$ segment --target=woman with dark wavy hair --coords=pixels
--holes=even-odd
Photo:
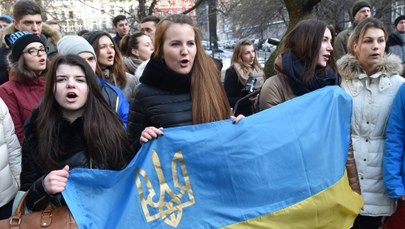
[[[97,77],[89,64],[80,57],[75,55],[57,56],[52,63],[47,78],[44,97],[38,109],[34,110],[31,117],[27,122],[24,129],[25,139],[22,148],[22,158],[21,189],[28,192],[26,205],[31,210],[43,210],[50,202],[54,203],[58,201],[69,177],[69,170],[77,167],[119,170],[124,168],[133,156],[129,149],[128,139],[122,122],[105,100],[100,91]]]
[[[142,144],[164,133],[159,127],[170,127],[203,123],[227,119],[231,117],[231,109],[224,90],[220,81],[220,74],[219,69],[213,60],[205,52],[202,45],[201,32],[188,15],[170,15],[159,22],[156,29],[155,38],[155,52],[146,66],[140,80],[141,84],[137,87],[134,100],[131,105],[127,132],[134,150],[138,150]],[[243,116],[238,116],[233,122],[239,121]]]
[[[102,31],[92,31],[82,35],[93,47],[96,54],[97,60],[96,74],[101,77],[108,82],[116,86],[122,90],[127,100],[131,101],[134,95],[135,88],[139,82],[138,78],[133,75],[126,72],[125,65],[120,51],[118,45],[114,41],[110,34],[106,32]]]
[[[329,85],[339,85],[339,77],[333,53],[333,46],[335,35],[334,29],[322,21],[314,19],[308,19],[300,22],[283,38],[280,49],[280,55],[276,58],[274,66],[277,74],[266,80],[261,90],[259,103],[261,111],[262,110],[275,106],[288,100],[323,87]]]
[[[278,74],[266,80],[261,90],[259,106],[262,110],[273,107],[286,101],[324,87],[330,85],[339,85],[340,77],[337,72],[337,68],[333,52],[333,46],[335,35],[334,29],[322,21],[314,19],[308,19],[300,22],[289,32],[283,40],[280,53],[275,62],[275,68]],[[354,192],[360,193],[360,188],[353,148],[349,147],[346,165],[347,172],[350,186]]]

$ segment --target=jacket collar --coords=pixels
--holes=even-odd
[[[400,58],[394,55],[383,55],[383,56],[377,67],[377,73],[370,76],[367,75],[361,67],[359,62],[354,56],[350,54],[346,54],[341,58],[337,61],[338,70],[344,81],[345,80],[362,79],[368,77],[373,78],[377,78],[384,73],[385,75],[400,74],[402,73],[403,69]]]
[[[352,96],[356,96],[361,93],[364,87],[368,87],[369,82],[367,81],[364,83],[362,79],[369,78],[377,82],[379,92],[383,91],[391,87],[392,84],[391,79],[391,75],[399,75],[403,69],[400,58],[394,55],[384,55],[377,67],[378,71],[374,74],[369,76],[364,72],[356,58],[350,54],[346,54],[346,55],[339,59],[337,62],[339,72],[343,79],[346,83],[349,90]]]
[[[151,58],[147,64],[141,77],[140,82],[160,89],[175,92],[185,93],[186,92],[190,92],[191,84],[191,73],[187,74],[181,74],[174,71],[170,69],[164,64],[162,60],[154,56],[154,53]]]

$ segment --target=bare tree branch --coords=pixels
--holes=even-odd
[[[181,13],[183,14],[187,14],[196,9],[204,0],[197,0],[194,5],[194,6],[183,12]]]

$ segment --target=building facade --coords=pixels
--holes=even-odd
[[[46,12],[47,20],[55,20],[59,21],[65,34],[72,34],[84,29],[91,30],[96,30],[113,31],[112,18],[120,14],[126,15],[127,17],[134,13],[136,7],[133,3],[137,1],[127,0],[114,1],[108,0],[51,0],[45,10]]]

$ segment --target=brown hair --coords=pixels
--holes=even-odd
[[[13,17],[15,21],[19,22],[24,16],[29,15],[41,15],[42,13],[41,7],[35,2],[31,0],[21,0],[16,2],[13,8]]]
[[[124,15],[117,15],[117,16],[113,18],[112,22],[115,28],[116,26],[117,28],[117,25],[120,21],[127,20],[126,16]]]
[[[286,53],[284,52],[290,51],[300,60],[302,61],[305,67],[305,72],[303,75],[303,79],[304,83],[308,83],[318,70],[318,56],[324,34],[327,27],[330,31],[332,36],[331,44],[334,44],[335,36],[335,32],[332,26],[330,26],[324,22],[316,19],[305,19],[307,20],[300,21],[285,37],[282,42],[281,47],[281,53]],[[332,51],[327,65],[337,73],[336,61]]]
[[[61,64],[80,67],[84,72],[89,91],[83,114],[83,133],[88,155],[91,160],[97,168],[114,169],[122,169],[130,160],[133,155],[130,153],[128,139],[123,125],[120,119],[106,102],[99,88],[99,82],[94,72],[87,62],[77,55],[57,56],[52,62],[47,77],[43,99],[39,106],[39,112],[36,121],[37,125],[38,145],[38,155],[37,160],[46,165],[44,166],[50,170],[57,169],[58,159],[63,152],[61,152],[58,137],[63,130],[61,130],[58,121],[61,115],[60,106],[55,98],[56,76],[56,71]]]
[[[220,81],[220,73],[218,68],[213,59],[206,54],[202,45],[202,38],[200,30],[194,24],[191,18],[186,15],[176,14],[178,15],[171,15],[159,22],[156,28],[155,39],[155,57],[162,59],[164,53],[163,46],[167,29],[173,24],[187,24],[191,26],[195,35],[195,43],[197,50],[194,62],[194,65],[191,71],[191,86],[192,108],[192,120],[194,124],[216,121],[226,119],[231,116],[231,109],[223,87]]]
[[[122,56],[118,47],[111,37],[108,33],[104,33],[96,38],[93,42],[92,45],[95,51],[97,58],[98,59],[99,59],[100,49],[99,45],[99,41],[101,37],[106,36],[113,42],[114,46],[115,55],[114,56],[114,64],[110,67],[107,68],[111,71],[109,71],[109,74],[110,78],[114,78],[111,76],[115,76],[117,80],[117,86],[121,89],[125,87],[127,79],[126,75],[125,66],[122,59]],[[97,75],[98,75],[104,78],[104,74],[98,61],[97,62],[97,66],[96,71]],[[115,82],[109,82],[113,84],[115,85]]]
[[[361,44],[363,39],[366,32],[369,28],[376,28],[380,29],[384,32],[384,36],[385,40],[387,40],[388,34],[386,29],[384,25],[380,20],[375,18],[369,17],[364,20],[357,25],[349,37],[347,46],[348,50],[348,53],[354,55],[352,56],[356,56],[354,48],[355,43],[356,44]]]
[[[143,18],[142,19],[140,23],[143,24],[141,23],[150,22],[154,22],[155,24],[155,25],[160,22],[161,19],[159,17],[152,15],[148,15],[150,16],[147,16]]]
[[[22,54],[16,62],[11,62],[13,61],[9,60],[10,64],[10,72],[16,81],[23,83],[28,84],[37,78],[42,75],[44,75],[47,73],[49,62],[47,58],[46,61],[46,67],[44,71],[38,72],[29,69],[25,62],[23,55]]]

